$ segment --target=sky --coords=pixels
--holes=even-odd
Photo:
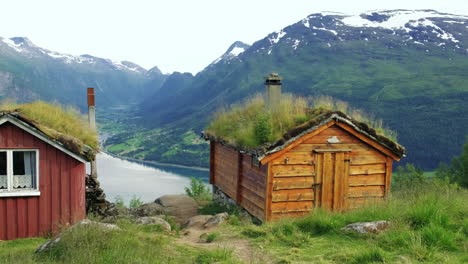
[[[279,30],[304,18],[310,14],[322,11],[333,11],[351,14],[380,9],[433,9],[442,12],[464,15],[468,15],[468,0],[358,0],[324,1],[302,0],[238,0],[232,1],[216,0],[76,0],[1,0],[0,9],[0,37],[27,37],[38,46],[62,53],[75,55],[86,54],[118,61],[131,61],[147,69],[157,66],[163,73],[170,73],[174,71],[197,73],[226,51],[233,42],[239,40],[250,44],[263,38],[270,33]]]

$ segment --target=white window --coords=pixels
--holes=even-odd
[[[40,195],[39,188],[39,168],[38,164],[39,158],[39,154],[38,150],[4,150],[0,149],[0,197],[11,196],[35,196]]]

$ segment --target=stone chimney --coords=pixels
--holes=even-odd
[[[281,88],[282,84],[281,82],[282,78],[280,77],[278,73],[271,73],[271,74],[266,77],[265,76],[266,96],[266,105],[268,109],[273,110],[280,104],[281,92]]]

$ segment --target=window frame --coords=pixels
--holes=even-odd
[[[39,188],[40,184],[39,179],[40,181],[39,173],[40,175],[39,166],[39,160],[40,162],[39,154],[40,154],[38,149],[0,149],[0,152],[6,152],[7,177],[7,184],[8,188],[5,190],[0,190],[0,197],[13,197],[36,196],[40,196],[40,192]],[[13,151],[24,152],[35,152],[36,162],[36,188],[24,189],[16,189],[18,190],[13,189]]]

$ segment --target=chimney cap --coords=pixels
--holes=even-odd
[[[281,78],[278,73],[273,72],[274,73],[270,73],[268,76],[264,77],[265,81],[265,84],[272,84],[281,85],[282,76]]]

